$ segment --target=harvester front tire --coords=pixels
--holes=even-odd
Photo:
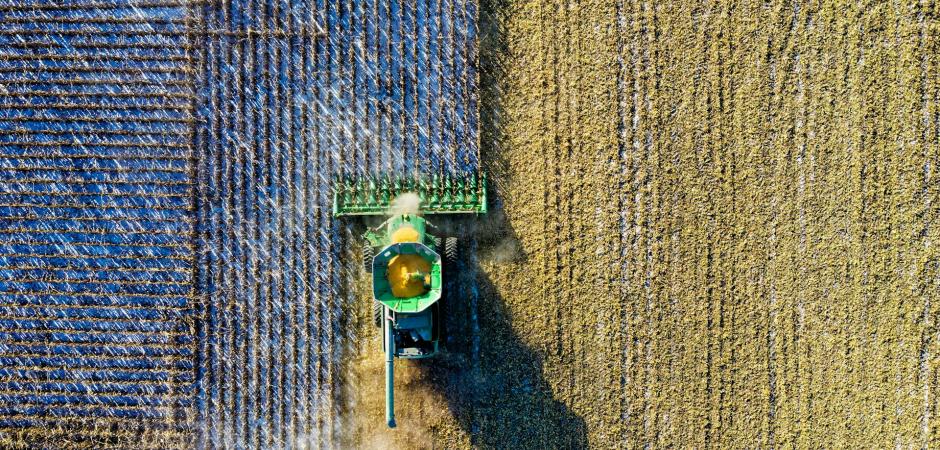
[[[382,320],[384,319],[383,314],[383,306],[378,302],[373,300],[372,305],[373,318],[374,324],[377,328],[381,328],[382,324]]]
[[[458,260],[459,252],[459,248],[458,239],[455,237],[447,237],[444,244],[444,253],[445,265],[449,267],[455,267]]]
[[[374,250],[370,244],[366,244],[363,249],[363,266],[365,273],[370,274],[372,273],[372,264],[374,256]]]

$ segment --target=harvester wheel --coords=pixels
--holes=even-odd
[[[383,308],[382,304],[376,301],[373,301],[372,310],[373,308],[373,318],[374,324],[377,328],[381,328],[382,324],[382,320],[384,319],[383,314]]]
[[[449,267],[454,267],[458,260],[458,247],[459,249],[458,240],[456,237],[447,237],[445,241],[444,249],[444,253],[445,265]]]
[[[372,274],[372,264],[374,256],[374,250],[370,244],[366,244],[363,249],[363,266],[366,274]]]

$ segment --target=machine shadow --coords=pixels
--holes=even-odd
[[[477,252],[485,258],[488,250],[485,241],[496,242],[498,246],[517,241],[514,233],[504,221],[493,221],[504,216],[497,210],[473,232],[482,239],[468,242],[457,269],[459,275],[446,286],[447,292],[443,305],[444,349],[426,368],[432,388],[438,390],[446,400],[451,414],[470,437],[474,448],[525,449],[535,448],[576,449],[587,447],[585,422],[562,402],[556,399],[550,385],[543,376],[542,355],[524,342],[513,329],[512,320],[498,289],[478,262]],[[516,258],[502,251],[498,259],[485,259],[491,270],[502,264],[518,264],[525,258],[520,247]]]

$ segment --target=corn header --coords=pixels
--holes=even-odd
[[[337,180],[334,194],[333,215],[341,216],[387,215],[388,219],[377,227],[368,229],[363,236],[363,264],[365,272],[371,276],[374,323],[382,332],[386,366],[386,420],[389,427],[395,427],[394,406],[394,358],[417,359],[429,358],[438,352],[441,335],[441,303],[459,301],[445,287],[445,277],[453,277],[458,267],[458,238],[442,236],[424,216],[431,214],[463,213],[480,214],[487,212],[486,177],[472,175],[463,177],[401,178],[386,177],[361,179],[347,178]]]
[[[333,215],[338,216],[361,215],[387,215],[394,201],[399,195],[408,193],[417,195],[421,200],[421,212],[425,214],[456,213],[487,213],[486,183],[485,176],[468,175],[459,177],[437,176],[429,178],[400,178],[384,177],[377,179],[372,177],[364,178],[344,178],[337,180],[334,195]]]

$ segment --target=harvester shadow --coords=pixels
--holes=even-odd
[[[472,228],[477,239],[468,242],[457,269],[458,276],[449,282],[442,315],[445,335],[445,351],[426,367],[432,387],[440,392],[446,400],[451,414],[470,437],[474,448],[527,449],[533,448],[574,449],[587,447],[585,422],[555,397],[549,384],[543,376],[541,355],[522,341],[513,329],[511,318],[498,289],[478,263],[478,256],[494,266],[524,263],[525,257],[514,232],[507,224],[497,201],[495,209]],[[515,253],[506,252],[505,248],[515,248]]]

